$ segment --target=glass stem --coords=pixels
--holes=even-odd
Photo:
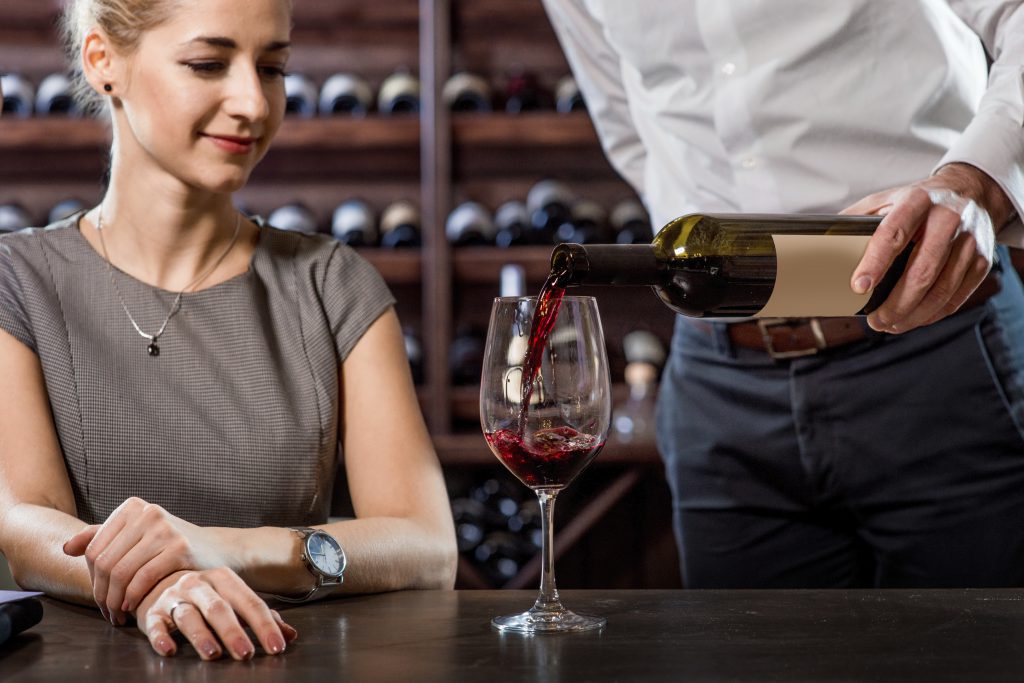
[[[559,489],[536,489],[540,505],[542,532],[542,558],[540,588],[540,592],[533,609],[548,612],[563,610],[556,587],[554,565],[554,536],[553,515],[555,502]]]

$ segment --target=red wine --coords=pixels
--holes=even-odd
[[[522,399],[519,420],[519,435],[525,434],[528,411],[533,392],[533,385],[541,367],[542,355],[554,326],[565,294],[565,287],[560,284],[563,273],[553,271],[544,284],[538,297],[536,309],[533,318],[523,370],[521,395]]]
[[[603,446],[604,442],[593,436],[581,433],[570,427],[564,426],[539,430],[528,439],[514,430],[506,429],[485,433],[485,440],[510,471],[530,488],[564,488],[584,469]]]

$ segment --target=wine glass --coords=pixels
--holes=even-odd
[[[588,465],[603,447],[609,430],[611,408],[609,371],[604,339],[596,300],[592,297],[562,296],[564,289],[555,297],[531,297],[502,297],[494,300],[485,348],[480,399],[481,426],[490,449],[511,472],[539,496],[543,537],[540,593],[533,607],[524,613],[493,618],[492,625],[500,630],[527,634],[587,630],[604,627],[605,618],[574,614],[561,604],[555,582],[553,551],[553,510],[556,497]],[[537,372],[532,382],[525,380],[531,360]]]

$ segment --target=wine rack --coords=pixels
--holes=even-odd
[[[473,199],[492,209],[508,199],[523,199],[532,185],[544,177],[559,178],[583,196],[598,198],[608,206],[633,194],[605,160],[592,124],[585,113],[527,112],[449,113],[441,100],[441,89],[450,74],[463,69],[500,80],[512,66],[533,72],[548,86],[570,72],[539,0],[389,0],[296,0],[291,69],[321,83],[336,70],[357,73],[376,87],[397,68],[418,72],[422,88],[419,115],[287,119],[268,155],[238,198],[248,210],[265,215],[273,208],[294,200],[304,203],[326,224],[333,208],[343,200],[360,196],[378,209],[400,197],[417,201],[422,211],[423,247],[403,250],[361,249],[362,253],[380,270],[398,299],[398,314],[422,336],[425,377],[417,392],[440,459],[452,479],[510,477],[489,451],[479,430],[476,387],[451,385],[448,353],[457,326],[467,322],[485,330],[492,298],[498,294],[498,272],[508,262],[523,266],[529,290],[537,291],[546,274],[550,247],[450,247],[444,235],[446,215],[461,202]],[[621,444],[612,440],[590,468],[565,494],[556,516],[560,584],[564,587],[673,587],[679,584],[668,491],[653,442]],[[99,200],[110,137],[103,123],[83,119],[0,117],[0,204],[17,200],[40,223],[51,205],[69,196],[90,204]],[[53,26],[62,0],[6,0],[0,4],[0,71],[18,72],[37,83],[44,75],[64,69]],[[673,318],[654,296],[642,291],[579,291],[599,297],[614,381],[621,381],[624,364],[619,340],[634,327],[648,328],[668,343]],[[459,570],[459,587],[490,587],[496,583],[465,558]],[[525,561],[516,576],[497,585],[525,588],[537,582],[539,559]],[[614,389],[619,399],[627,392],[621,383]]]

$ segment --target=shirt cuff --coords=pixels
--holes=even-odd
[[[992,178],[1007,195],[1017,215],[997,233],[997,242],[1024,249],[1024,225],[1020,219],[1024,214],[1024,125],[1006,116],[979,114],[972,121],[957,141],[944,156],[933,171],[951,163],[964,163],[976,167]]]

